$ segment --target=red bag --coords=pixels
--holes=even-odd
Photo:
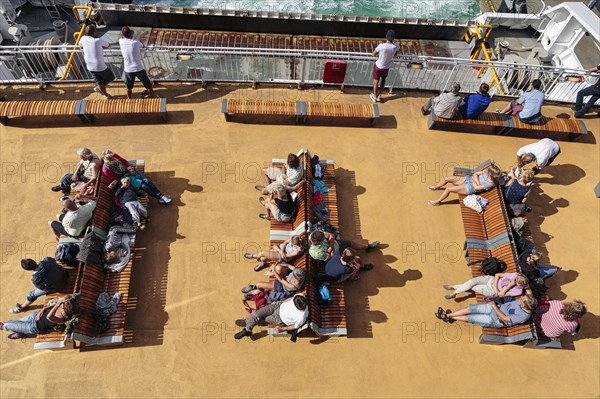
[[[266,306],[268,304],[267,301],[268,296],[267,296],[266,292],[261,290],[258,294],[253,294],[249,296],[248,295],[248,299],[244,299],[243,302],[245,309],[248,313],[252,313],[254,311]],[[252,308],[248,303],[248,301],[253,301],[255,304],[255,308]]]

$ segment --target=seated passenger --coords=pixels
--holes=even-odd
[[[125,175],[129,166],[129,162],[117,154],[109,150],[104,150],[102,153],[102,157],[104,162],[102,168],[102,172],[111,182],[119,179]]]
[[[502,174],[501,170],[496,164],[492,163],[490,167],[483,170],[479,171],[472,175],[462,176],[448,176],[443,178],[438,184],[427,186],[431,190],[439,190],[448,183],[452,183],[452,187],[447,187],[438,199],[434,201],[429,200],[428,205],[437,206],[452,193],[464,195],[468,195],[477,193],[487,191],[498,185],[498,180]]]
[[[565,333],[569,333],[574,334],[579,324],[578,320],[587,312],[586,308],[584,303],[578,300],[564,303],[557,300],[543,301],[533,312],[533,318],[537,331],[543,335],[550,338],[556,338]]]
[[[459,93],[461,85],[455,81],[451,86],[450,92],[445,92],[437,96],[431,97],[421,109],[422,115],[427,115],[433,107],[434,112],[436,116],[445,119],[453,119],[462,101],[463,101]]]
[[[503,192],[505,199],[508,204],[520,204],[525,203],[529,194],[534,175],[534,171],[531,169],[524,169],[520,174],[519,178],[515,178],[513,174],[509,174],[509,180],[505,184]]]
[[[542,117],[541,109],[545,98],[543,91],[540,90],[542,83],[540,79],[536,79],[532,82],[530,90],[526,92],[518,99],[510,103],[502,110],[496,108],[496,113],[502,113],[517,116],[521,122],[528,124],[536,124]]]
[[[560,268],[556,266],[547,266],[540,263],[541,256],[534,248],[527,248],[518,256],[518,262],[522,273],[530,279],[530,286],[534,296],[539,299],[544,295],[546,291],[545,280],[554,275]]]
[[[242,319],[236,320],[235,324],[240,327],[245,327],[241,331],[235,334],[235,339],[241,339],[247,336],[251,336],[253,327],[260,322],[265,322],[276,325],[275,330],[277,332],[296,330],[306,323],[308,315],[308,303],[304,295],[300,294],[296,294],[295,296],[284,301],[276,302],[272,303],[253,312],[244,320]]]
[[[349,247],[347,247],[333,254],[333,256],[327,262],[325,266],[325,273],[331,281],[338,282],[342,282],[347,280],[354,281],[358,280],[359,276],[356,274],[361,270],[371,270],[374,266],[371,264],[364,264],[361,258],[355,254],[355,252]]]
[[[305,243],[302,237],[298,235],[294,235],[282,243],[273,246],[273,249],[268,251],[262,251],[256,254],[247,253],[243,254],[246,259],[258,259],[259,263],[253,268],[257,272],[269,266],[269,261],[275,261],[288,263],[292,263],[294,259],[303,254],[305,249]]]
[[[336,253],[340,253],[346,248],[351,248],[355,250],[365,250],[367,253],[376,248],[380,245],[379,240],[369,244],[361,244],[348,240],[343,240],[337,241],[332,233],[319,231],[315,231],[310,234],[309,238],[310,244],[309,253],[312,258],[316,260],[325,261],[329,260]]]
[[[73,187],[78,184],[77,190],[83,194],[91,194],[89,188],[93,188],[97,178],[101,163],[97,155],[87,148],[81,148],[77,150],[77,154],[80,156],[80,160],[75,169],[74,173],[68,173],[63,176],[59,185],[52,187],[52,191],[58,192],[61,191],[68,196],[73,185]]]
[[[171,196],[163,194],[149,178],[132,166],[128,166],[125,176],[130,178],[132,188],[137,191],[141,190],[153,197],[157,199],[161,203],[169,203],[172,201]]]
[[[280,183],[275,183],[273,186],[273,192],[270,198],[266,199],[262,197],[259,198],[259,202],[264,206],[266,211],[270,211],[275,219],[280,222],[290,222],[295,210],[295,205],[289,192]],[[258,217],[269,220],[267,214],[260,213]]]
[[[62,235],[74,237],[78,237],[83,234],[88,223],[93,216],[93,212],[96,206],[96,198],[91,196],[79,194],[75,198],[80,199],[86,198],[90,200],[86,203],[78,206],[72,199],[64,199],[62,203],[63,207],[63,213],[56,215],[58,220],[59,221],[49,221],[48,224],[57,239]]]
[[[491,98],[488,93],[489,91],[489,85],[486,83],[482,83],[477,93],[468,95],[464,98],[464,102],[459,108],[460,113],[464,118],[475,119],[479,118],[483,112],[485,112],[491,101]]]
[[[79,312],[79,308],[78,297],[71,295],[67,295],[58,299],[49,301],[49,303],[41,309],[30,314],[19,320],[11,320],[4,323],[0,323],[0,330],[9,331],[14,331],[7,337],[10,339],[20,339],[32,334],[36,334],[54,329],[58,326],[64,325],[66,322],[76,316]]]
[[[137,195],[131,186],[131,181],[129,177],[123,177],[121,180],[121,187],[117,190],[115,194],[121,206],[126,208],[129,212],[132,218],[135,227],[141,229],[145,229],[145,224],[149,222],[148,212],[144,206],[140,203]],[[117,184],[116,179],[108,186],[112,188]],[[144,218],[144,224],[141,220],[140,215]]]
[[[267,183],[266,187],[262,185],[257,185],[254,187],[265,195],[272,193],[276,187],[276,182],[284,186],[288,191],[293,192],[297,190],[304,181],[303,176],[304,168],[298,157],[291,152],[288,156],[287,161],[282,168],[272,166],[263,170],[263,177]]]
[[[286,298],[290,296],[295,292],[301,289],[304,284],[306,275],[305,270],[288,264],[277,264],[274,268],[274,273],[275,279],[267,282],[259,282],[255,284],[250,284],[241,289],[243,294],[256,294],[260,289],[282,294],[279,296]],[[270,294],[270,299],[275,296]]]
[[[59,291],[67,286],[69,279],[69,275],[68,271],[56,263],[54,258],[46,257],[38,263],[29,258],[21,260],[21,266],[24,270],[33,271],[32,278],[32,282],[35,288],[27,295],[26,300],[21,304],[17,303],[14,308],[9,309],[9,313],[19,313],[24,311],[39,297]]]
[[[459,294],[470,290],[488,297],[504,297],[506,296],[513,297],[522,295],[524,290],[528,289],[529,285],[529,281],[527,277],[522,274],[516,273],[498,273],[493,276],[488,275],[484,275],[473,278],[462,284],[454,285],[444,285],[443,288],[447,290],[454,290],[452,294],[445,295],[445,299],[453,299]]]
[[[529,320],[533,311],[536,307],[538,302],[533,296],[525,295],[516,300],[504,303],[499,306],[492,302],[488,304],[472,304],[465,308],[453,312],[449,310],[445,311],[440,307],[435,315],[439,319],[445,322],[450,323],[457,320],[477,325],[483,327],[502,328],[524,323]]]

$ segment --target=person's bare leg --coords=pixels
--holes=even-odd
[[[260,282],[256,283],[256,287],[259,289],[267,290],[272,291],[274,288],[274,281],[269,281],[271,282]]]
[[[509,103],[506,107],[501,110],[501,113],[508,114],[512,109],[511,103]]]
[[[107,85],[99,85],[97,86],[101,92],[104,96],[109,96],[109,94],[107,92]]]
[[[126,94],[127,92],[127,97],[128,99],[132,99],[132,89],[127,89]]]
[[[376,98],[378,94],[379,80],[374,80],[373,87],[373,94],[374,94]]]
[[[433,190],[437,190],[449,183],[456,185],[460,178],[460,184],[462,184],[464,180],[464,177],[450,176],[446,176],[441,179],[440,182],[435,185],[432,185],[428,186],[428,189]]]
[[[468,194],[466,186],[462,185],[461,186],[457,186],[447,187],[436,201],[428,201],[430,205],[438,205],[452,193],[463,194],[461,195],[466,195]]]
[[[271,181],[268,175],[268,169],[266,168],[262,170],[262,176],[265,182],[267,187],[271,182]],[[263,194],[268,194],[268,192],[265,193],[264,191],[266,191],[266,186],[264,190],[263,189]]]
[[[466,307],[464,308],[463,308],[447,314],[447,316],[453,318],[457,320],[460,320],[456,317],[465,316],[465,320],[462,321],[466,321],[466,316],[470,314],[470,307]]]
[[[386,77],[382,77],[379,82],[380,82],[378,88],[378,92],[376,96],[378,98],[380,97],[384,90],[385,89]]]

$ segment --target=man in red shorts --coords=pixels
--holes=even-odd
[[[374,64],[372,75],[374,80],[373,87],[373,93],[370,94],[370,97],[373,102],[381,102],[381,94],[384,90],[386,78],[388,74],[393,58],[400,48],[399,44],[394,42],[395,36],[395,31],[391,29],[387,31],[386,37],[387,41],[384,43],[379,44],[373,52],[373,56],[378,56],[378,60]]]

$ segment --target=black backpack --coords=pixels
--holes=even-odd
[[[66,243],[64,244],[60,244],[57,248],[55,254],[55,259],[60,262],[70,267],[77,267],[78,264],[77,255],[79,251],[79,246],[74,243]]]
[[[507,267],[505,262],[497,258],[493,257],[490,257],[483,260],[471,262],[468,265],[470,266],[477,263],[481,262],[482,265],[481,270],[483,274],[492,276],[496,274],[504,271]]]

